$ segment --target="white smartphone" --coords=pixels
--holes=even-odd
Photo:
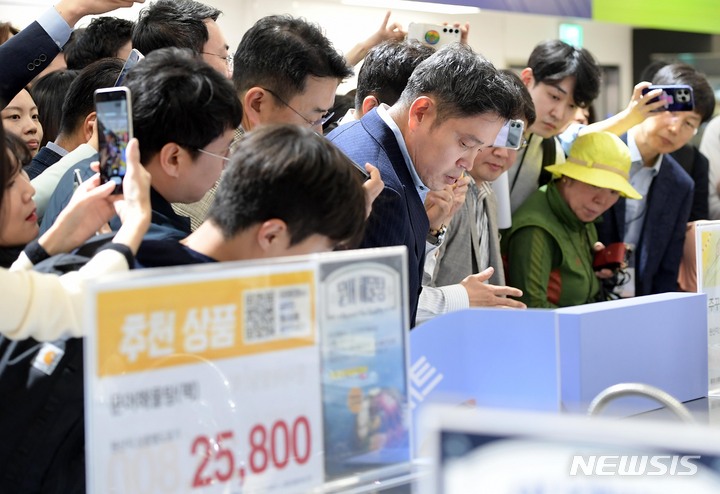
[[[130,53],[122,68],[120,73],[114,85],[116,87],[122,86],[125,78],[127,74],[140,60],[144,58],[143,54],[138,50],[133,48]]]
[[[517,119],[511,119],[505,123],[498,134],[492,147],[505,148],[516,150],[522,146],[524,129],[524,121]]]
[[[97,89],[94,94],[99,145],[101,184],[112,180],[116,185],[114,193],[122,193],[122,183],[126,170],[126,149],[129,142],[133,138],[131,93],[127,87],[119,87]]]
[[[456,42],[460,42],[461,36],[460,29],[454,27],[434,24],[416,23],[411,22],[408,27],[408,39],[416,39],[429,46],[437,48],[450,43]]]

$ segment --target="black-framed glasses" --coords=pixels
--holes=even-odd
[[[311,121],[281,98],[275,92],[271,90],[266,88],[261,88],[271,94],[280,102],[299,116],[312,127],[321,126],[325,124],[335,113],[331,111],[328,112],[320,118],[314,121]]]

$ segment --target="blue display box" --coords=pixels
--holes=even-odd
[[[708,367],[706,298],[704,294],[669,293],[554,310],[469,309],[438,317],[415,328],[410,334],[411,384],[411,406],[415,418],[425,402],[438,401],[494,407],[584,413],[595,396],[608,386],[625,382],[640,382],[658,387],[683,402],[707,396]],[[658,408],[659,404],[648,399],[630,397],[615,401],[603,413],[626,416]]]

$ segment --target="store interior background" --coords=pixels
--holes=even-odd
[[[257,19],[266,15],[285,13],[306,18],[321,25],[337,49],[343,53],[376,30],[388,9],[392,11],[391,21],[398,21],[406,28],[410,22],[440,23],[470,22],[470,45],[500,68],[523,68],[533,47],[540,41],[557,37],[560,23],[572,23],[582,27],[583,45],[593,53],[605,70],[602,92],[596,103],[599,117],[612,114],[625,106],[642,69],[653,59],[681,59],[694,65],[708,76],[720,99],[720,14],[714,22],[707,22],[707,11],[689,12],[695,1],[678,2],[685,5],[684,16],[688,19],[704,19],[699,25],[706,32],[688,32],[674,30],[685,24],[678,18],[661,19],[664,29],[654,29],[643,26],[561,17],[483,10],[465,13],[449,13],[456,6],[439,6],[443,12],[426,12],[410,9],[415,2],[365,0],[204,0],[224,12],[218,21],[233,52],[243,34]],[[53,4],[53,0],[0,0],[0,19],[10,21],[18,27],[25,27],[46,7]],[[144,4],[138,4],[133,8],[117,11],[114,15],[134,20]],[[355,79],[349,79],[337,91],[342,94],[355,86]],[[638,2],[656,11],[664,0],[653,2]],[[89,18],[80,22],[77,27],[87,24]],[[348,5],[354,1],[364,6]],[[631,5],[630,9],[638,10],[638,5]],[[719,13],[720,7],[709,7]],[[718,27],[710,33],[712,24]],[[644,18],[640,9],[638,18]]]

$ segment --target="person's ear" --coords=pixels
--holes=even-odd
[[[520,77],[526,87],[529,88],[533,87],[535,84],[535,80],[532,68],[527,67],[520,72]]]
[[[169,142],[162,147],[159,153],[159,164],[166,175],[177,179],[180,175],[182,165],[183,165],[192,160],[189,152],[176,143],[172,142]]]
[[[290,235],[286,224],[282,219],[273,218],[263,222],[257,232],[257,241],[260,248],[264,253],[266,257],[278,257],[284,255],[290,245]]]
[[[436,107],[435,102],[431,97],[425,96],[420,96],[414,100],[410,106],[408,114],[410,130],[413,130],[424,123],[427,123],[435,114]]]
[[[368,113],[380,105],[379,101],[375,96],[369,95],[364,98],[361,109],[362,111],[362,116]]]
[[[96,113],[97,112],[93,111],[86,116],[84,120],[82,125],[83,139],[84,142],[88,142],[92,138],[94,131],[94,126],[96,119]]]
[[[252,87],[247,91],[242,99],[244,116],[246,115],[251,128],[246,130],[250,130],[258,125],[262,122],[262,117],[263,107],[271,103],[269,100],[272,96],[263,89],[259,87]]]

